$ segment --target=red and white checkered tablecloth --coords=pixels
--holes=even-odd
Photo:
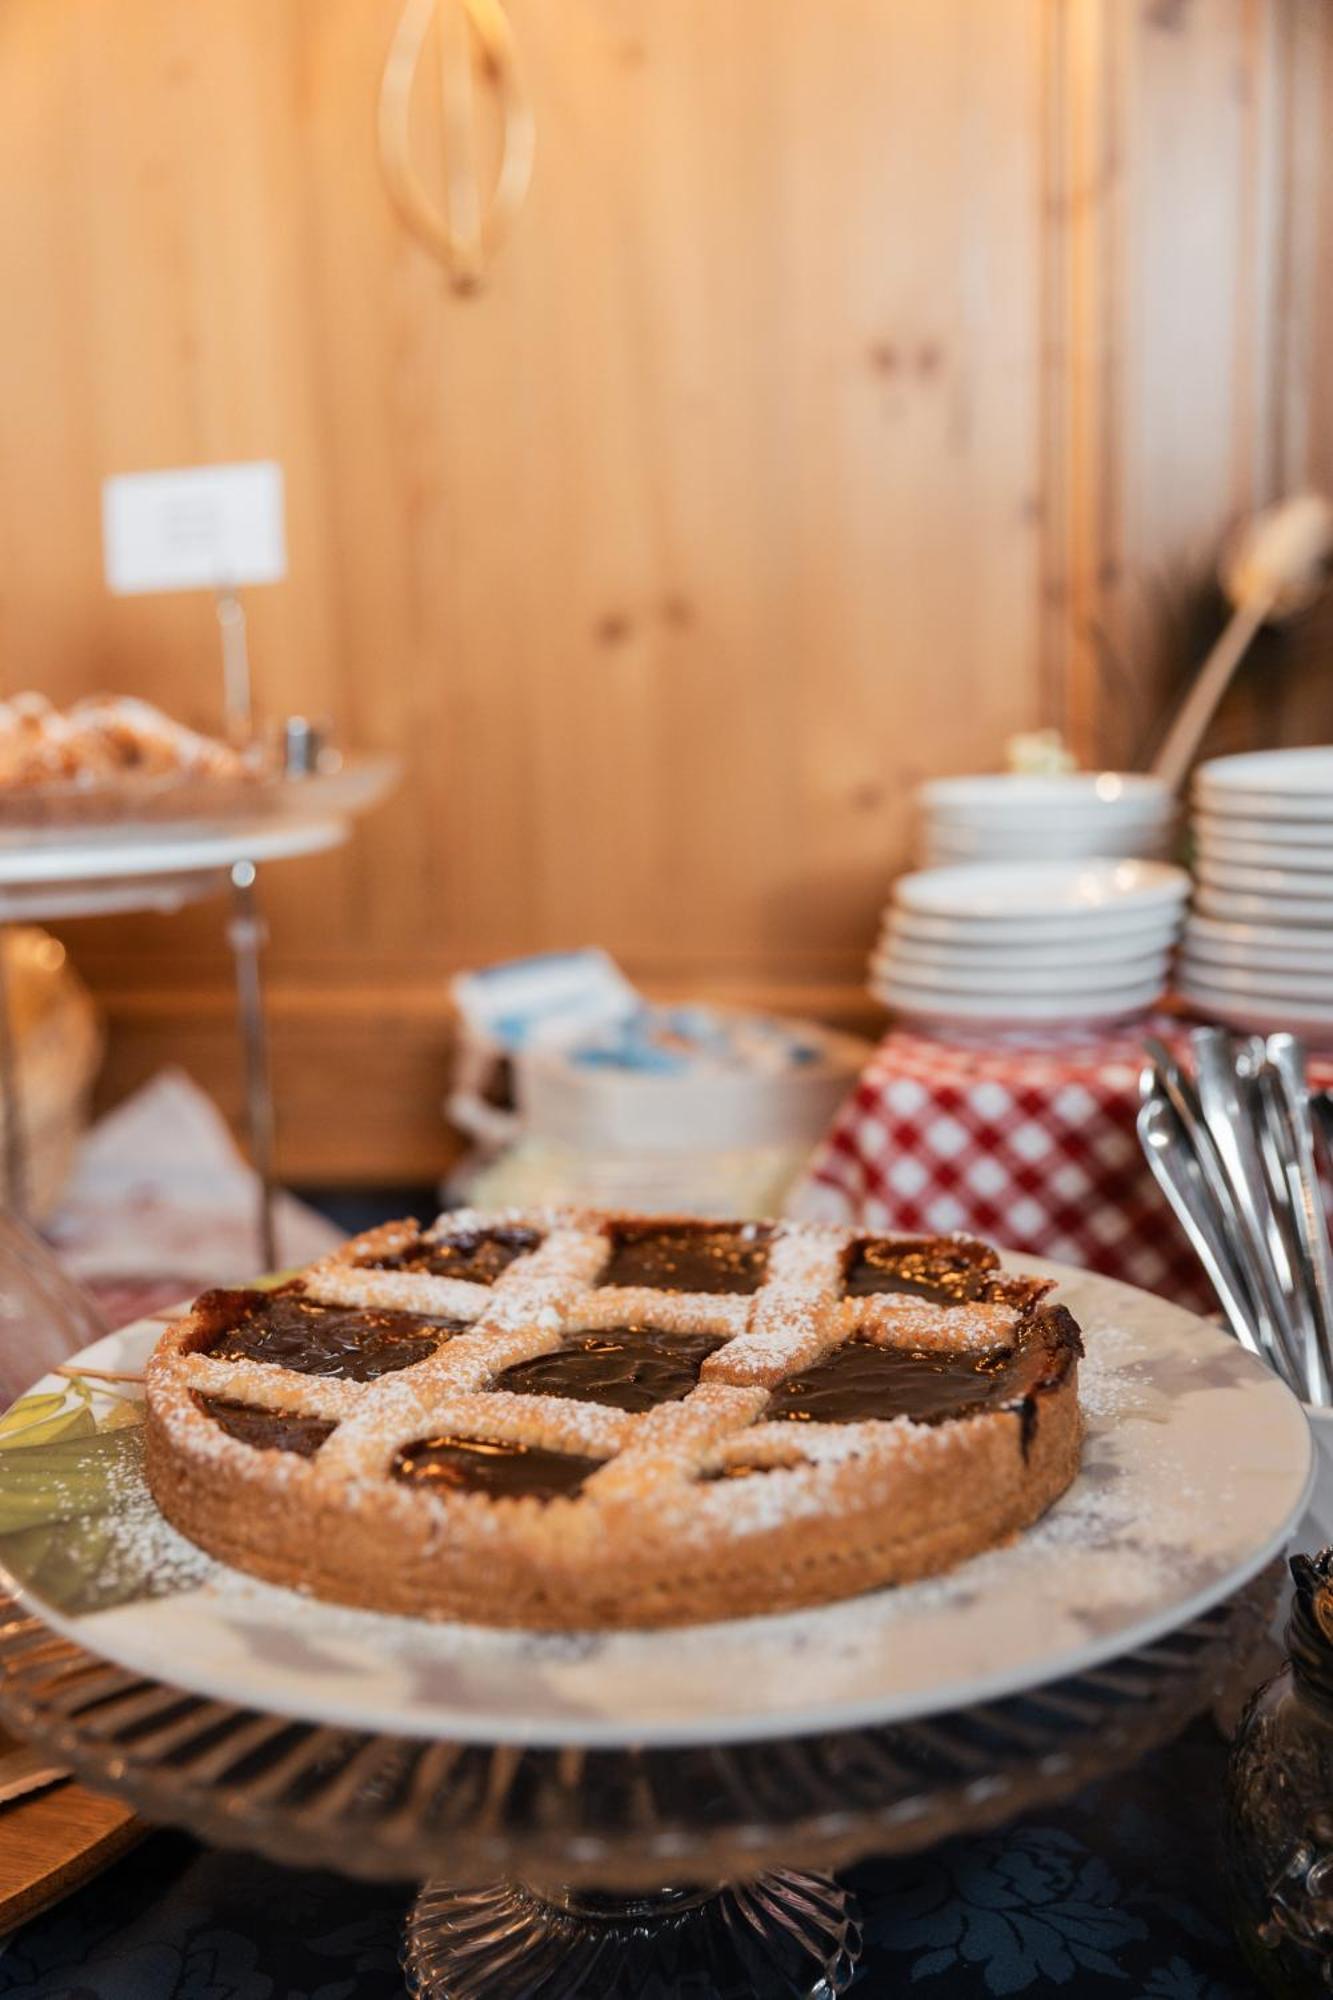
[[[1159,1020],[1098,1036],[1068,1032],[1035,1038],[941,1041],[897,1028],[888,1034],[818,1149],[789,1207],[803,1217],[913,1232],[969,1231],[1010,1249],[1080,1265],[1152,1290],[1196,1309],[1217,1309],[1210,1287],[1150,1174],[1135,1132],[1143,1034],[1151,1030],[1174,1042],[1182,1033],[1178,1020]],[[1321,1088],[1333,1083],[1333,1061],[1312,1063],[1312,1081]]]

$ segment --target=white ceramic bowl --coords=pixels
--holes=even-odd
[[[1163,951],[1145,959],[1126,960],[1112,965],[1066,966],[1058,971],[1016,963],[982,974],[967,966],[923,964],[901,953],[879,954],[871,962],[871,974],[877,981],[936,991],[971,994],[983,999],[989,996],[1042,996],[1084,1000],[1108,989],[1154,983],[1159,987],[1165,985],[1170,955]]]
[[[1122,933],[1069,940],[975,943],[965,934],[961,940],[921,938],[890,924],[877,943],[876,954],[955,970],[981,977],[1011,965],[1058,973],[1074,965],[1106,969],[1123,963],[1165,957],[1177,937],[1174,921],[1169,927],[1155,926],[1151,931]]]
[[[923,867],[938,867],[973,862],[1075,860],[1090,858],[1123,858],[1166,859],[1172,853],[1175,837],[1171,830],[1139,832],[1096,829],[1057,833],[1047,830],[1019,833],[1008,829],[956,836],[931,826],[922,835],[920,846]]]
[[[911,937],[924,942],[962,943],[974,949],[1008,950],[1027,945],[1057,946],[1069,952],[1097,942],[1133,943],[1143,948],[1155,942],[1169,942],[1179,931],[1183,907],[1173,907],[1164,911],[1100,910],[1075,912],[1057,920],[1047,917],[987,920],[983,923],[964,919],[935,918],[913,911],[894,909],[887,921],[891,935]]]
[[[1105,823],[1117,818],[1166,819],[1174,815],[1175,803],[1171,790],[1159,780],[1142,774],[1103,772],[1039,775],[999,774],[936,779],[921,785],[917,796],[922,812],[929,816],[974,823],[1007,821],[1015,817],[1050,822],[1063,817],[1071,823],[1084,823],[1093,817]]]
[[[1102,989],[1082,997],[1058,994],[985,997],[974,991],[911,986],[895,979],[874,983],[872,992],[894,1011],[920,1019],[1001,1025],[1026,1023],[1054,1025],[1116,1020],[1148,1011],[1162,992],[1160,981],[1140,981],[1137,985]]]
[[[1188,892],[1189,878],[1185,871],[1152,861],[1092,859],[1081,863],[1045,862],[981,864],[922,871],[902,877],[895,886],[895,906],[923,915],[963,920],[983,925],[1016,920],[1058,922],[1077,914],[1137,913],[1180,909]]]

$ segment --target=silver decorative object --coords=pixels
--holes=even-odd
[[[1291,1563],[1297,1589],[1287,1632],[1289,1659],[1279,1674],[1257,1692],[1245,1713],[1233,1745],[1228,1782],[1228,1876],[1237,1936],[1255,1973],[1280,2000],[1333,1993],[1333,1549],[1313,1559],[1297,1556]]]

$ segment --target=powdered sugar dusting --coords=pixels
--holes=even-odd
[[[891,1721],[989,1697],[1123,1652],[1236,1587],[1277,1545],[1300,1503],[1307,1442],[1301,1413],[1279,1385],[1211,1327],[1141,1294],[1070,1273],[1063,1296],[1084,1325],[1087,1350],[1080,1383],[1088,1425],[1083,1474],[1043,1520],[1019,1539],[931,1580],[799,1613],[657,1632],[529,1634],[344,1610],[212,1566],[182,1543],[209,1581],[191,1594],[99,1613],[86,1623],[88,1642],[129,1665],[230,1700],[365,1727],[454,1739],[583,1743],[714,1741]],[[770,1441],[788,1455],[815,1442],[813,1430],[760,1422],[720,1439],[713,1460],[768,1458]],[[718,1507],[768,1508],[760,1490],[785,1473],[717,1482]],[[147,1328],[96,1350],[101,1366],[136,1367],[156,1331]],[[821,1477],[861,1476],[854,1427],[847,1427],[840,1466],[819,1440]],[[584,1503],[564,1504],[572,1533]],[[160,1525],[143,1534],[181,1543]]]

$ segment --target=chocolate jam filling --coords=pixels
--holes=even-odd
[[[231,1436],[257,1449],[293,1452],[305,1457],[312,1457],[336,1427],[332,1422],[294,1413],[269,1411],[213,1396],[202,1396],[200,1400],[205,1411]]]
[[[599,1281],[602,1286],[638,1287],[699,1293],[751,1294],[758,1290],[766,1275],[771,1227],[761,1224],[716,1226],[705,1223],[663,1224],[624,1224],[612,1230],[612,1256]]]
[[[566,1336],[561,1348],[550,1354],[514,1365],[496,1379],[494,1388],[507,1391],[574,1398],[636,1414],[685,1396],[697,1385],[703,1360],[723,1344],[721,1336],[692,1332],[675,1332],[657,1328],[629,1326]]]
[[[368,1382],[421,1361],[436,1351],[444,1337],[460,1330],[467,1322],[386,1310],[323,1305],[294,1292],[249,1293],[244,1315],[207,1350],[214,1359],[259,1361],[309,1375]]]
[[[983,1295],[994,1276],[994,1259],[961,1246],[956,1248],[935,1242],[925,1243],[901,1242],[870,1238],[854,1243],[847,1260],[843,1295],[855,1297],[884,1294],[906,1294],[943,1303],[971,1301]]]
[[[448,1436],[421,1440],[398,1451],[391,1468],[394,1478],[440,1491],[466,1491],[498,1498],[530,1497],[544,1502],[576,1494],[604,1461],[590,1457],[554,1452],[513,1442]]]
[[[701,1475],[703,1483],[715,1483],[757,1476],[780,1469],[791,1469],[777,1464],[771,1466],[746,1463],[735,1463],[719,1467]]]
[[[908,1417],[920,1423],[936,1423],[1014,1400],[1016,1359],[1013,1349],[987,1355],[911,1352],[852,1339],[803,1374],[788,1379],[773,1390],[765,1417],[770,1420],[840,1423]]]
[[[498,1226],[482,1230],[461,1231],[446,1239],[432,1240],[421,1237],[396,1254],[366,1260],[362,1268],[414,1272],[491,1286],[516,1259],[536,1249],[543,1240],[537,1231],[517,1226]]]

